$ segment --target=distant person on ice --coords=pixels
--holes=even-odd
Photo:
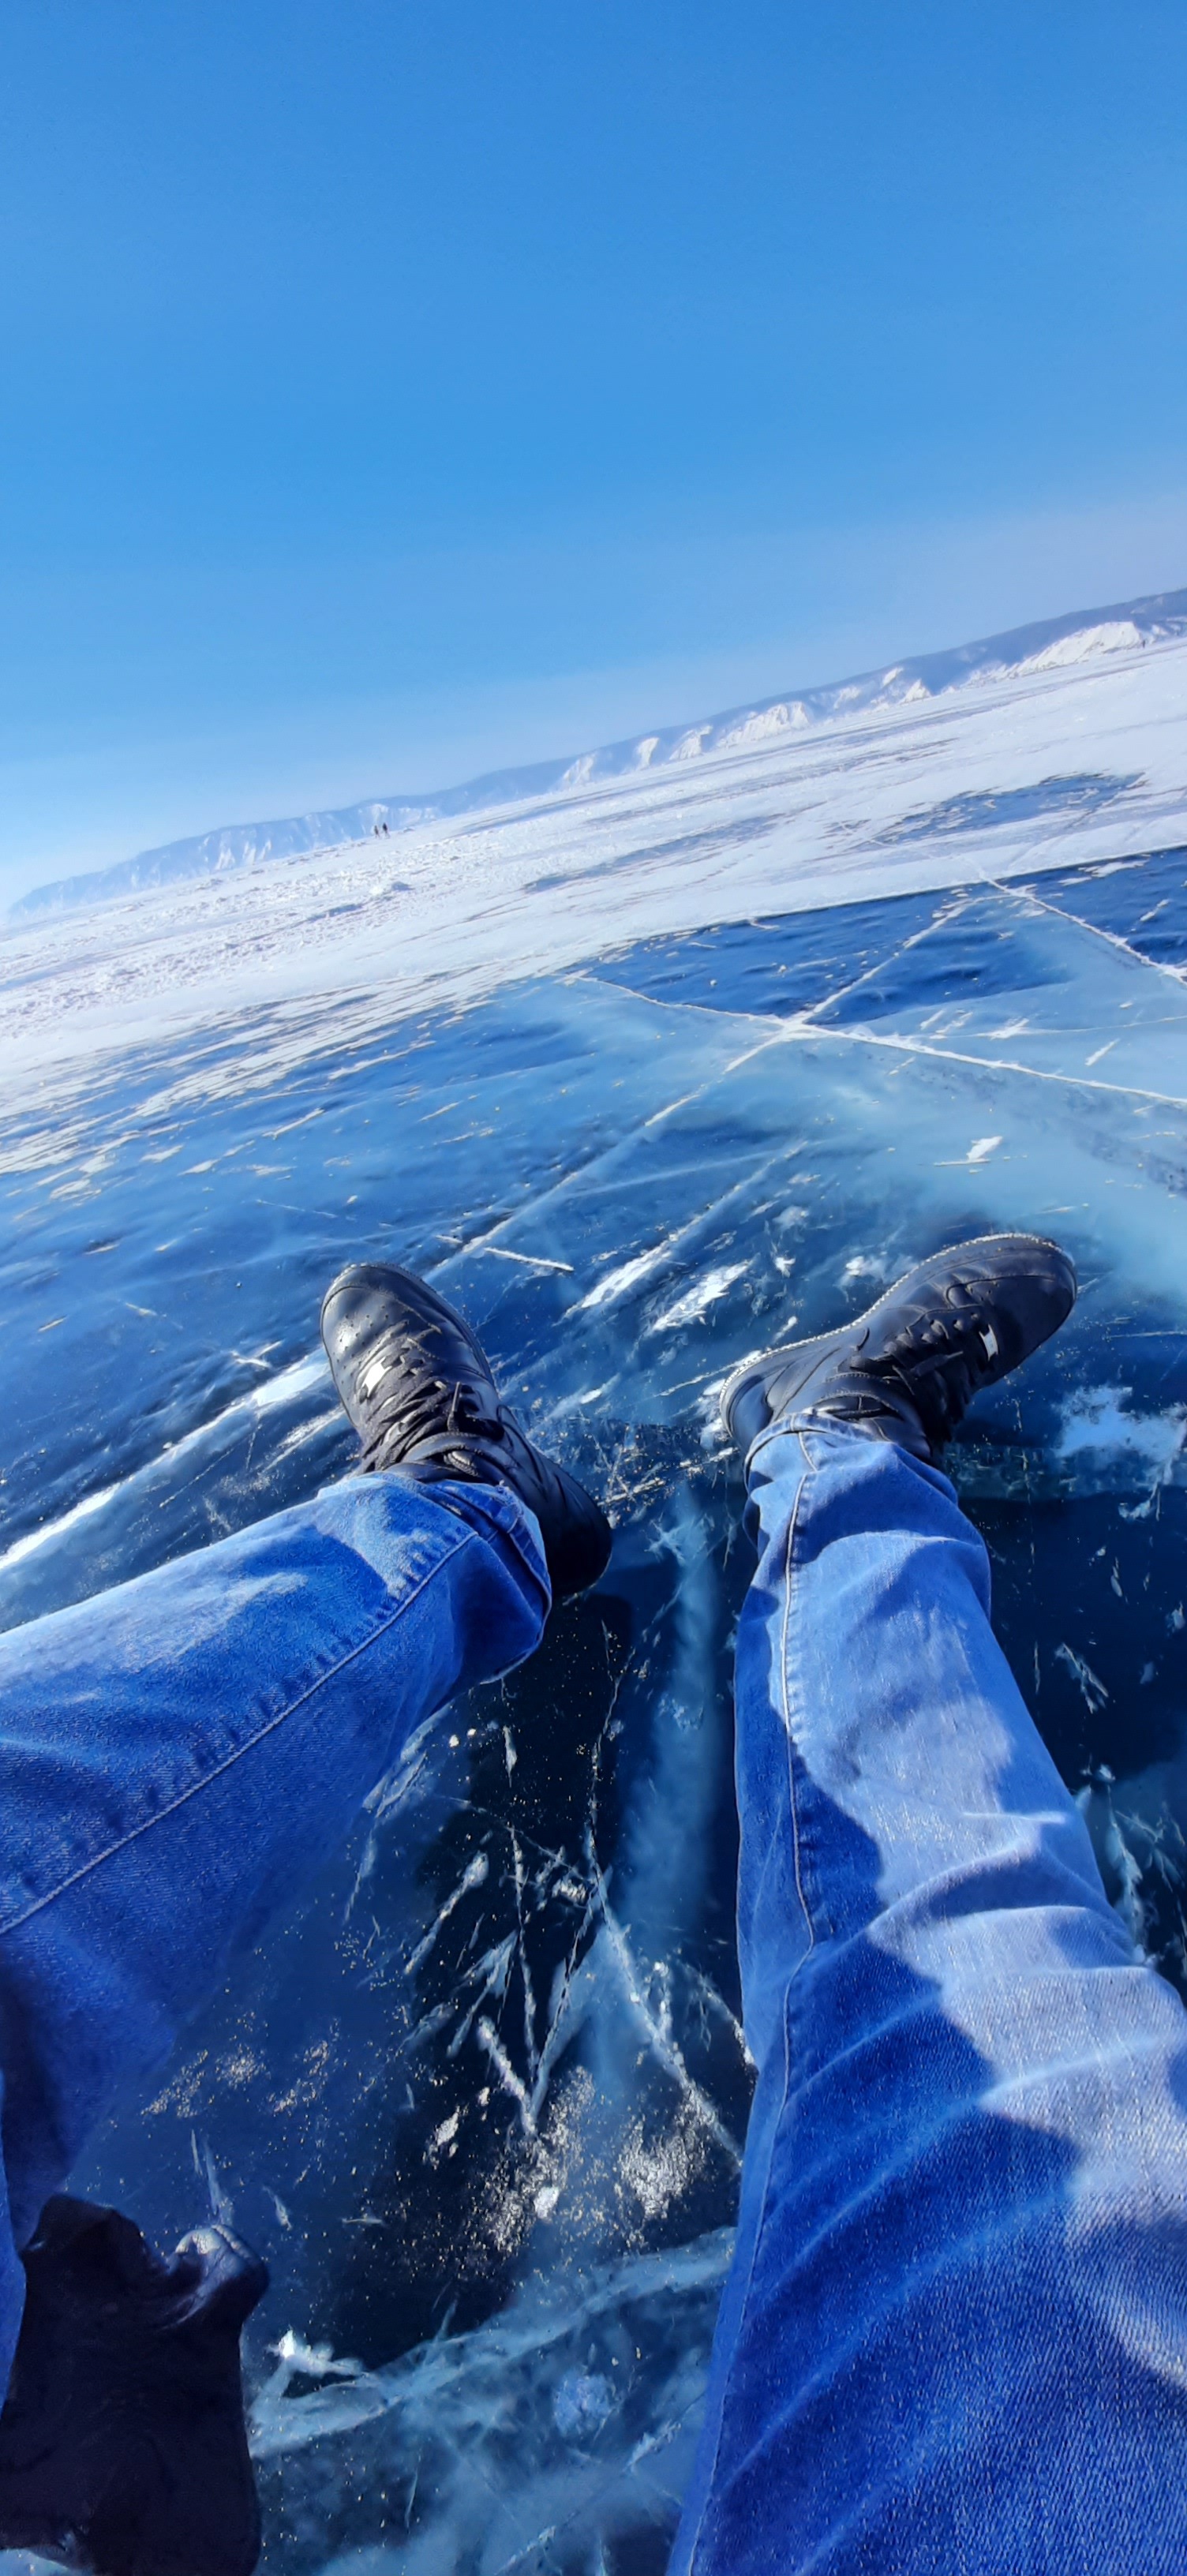
[[[1066,1318],[1076,1293],[1070,1263],[1052,1243],[1005,1234],[945,1251],[913,1271],[855,1324],[746,1364],[725,1387],[723,1420],[745,1464],[760,1555],[737,1637],[739,1932],[747,2038],[758,2067],[733,2268],[722,2301],[700,2449],[671,2565],[685,2576],[1183,2576],[1187,2553],[1187,2015],[1107,1904],[1082,1820],[1040,1742],[989,1626],[987,1555],[936,1460],[971,1399],[1023,1361]],[[347,1269],[326,1294],[321,1327],[337,1387],[362,1445],[357,1472],[299,1507],[2,1639],[4,1863],[0,1990],[7,2217],[0,2232],[0,2369],[13,2374],[0,2428],[0,2538],[118,2576],[247,2576],[259,2544],[238,2377],[238,2327],[264,2287],[263,2266],[215,2226],[160,2265],[128,2220],[55,2196],[115,2089],[154,2070],[237,1949],[324,1859],[407,1736],[456,1692],[531,1654],[555,1596],[594,1584],[610,1557],[610,1529],[590,1496],[535,1449],[501,1401],[475,1336],[422,1279],[375,1264]]]

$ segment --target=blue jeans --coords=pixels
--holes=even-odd
[[[751,1465],[761,1556],[738,1635],[736,1702],[741,1845],[739,1927],[746,2027],[759,2078],[745,2154],[737,2251],[720,2312],[704,2431],[671,2576],[1183,2576],[1187,2563],[1187,2015],[1173,1992],[1137,1954],[1107,1901],[1084,1826],[1036,1732],[990,1628],[987,1554],[944,1477],[897,1448],[807,1417],[766,1437]]]
[[[537,1644],[551,1600],[536,1524],[513,1496],[497,1488],[418,1484],[394,1474],[352,1476],[307,1503],[95,1598],[0,1636],[0,2064],[4,2174],[0,2178],[0,2388],[6,2385],[22,2309],[24,2273],[17,2257],[48,2195],[61,2187],[88,2133],[123,2083],[160,2066],[186,2017],[221,1983],[231,1958],[322,1864],[417,1727],[458,1689],[518,1664]]]
[[[682,2576],[1179,2576],[1187,2561],[1186,2016],[1109,1910],[1081,1820],[1044,1752],[990,1631],[986,1555],[944,1478],[896,1448],[808,1420],[762,1443],[752,1476],[762,1549],[738,1644],[739,1921],[747,2034],[760,2074],[746,2152],[737,2256],[721,2309],[703,2439],[673,2563]],[[231,1956],[323,1856],[414,1728],[458,1688],[518,1661],[538,1640],[549,1597],[534,1524],[511,1497],[477,1488],[420,1488],[390,1476],[355,1479],[211,1549],[0,1640],[0,2058],[10,2222],[0,2234],[0,2361],[8,2363],[20,2313],[19,2245],[117,2083],[156,2065]]]

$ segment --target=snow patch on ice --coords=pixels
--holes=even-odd
[[[677,1329],[702,1317],[710,1306],[725,1296],[738,1279],[744,1276],[750,1264],[743,1262],[712,1268],[669,1307],[653,1320],[650,1329],[653,1333]]]
[[[628,1260],[605,1274],[579,1303],[578,1312],[592,1310],[617,1301],[663,1265],[678,1238],[670,1236],[657,1246]]]
[[[883,1255],[855,1255],[846,1261],[841,1274],[841,1286],[849,1287],[867,1281],[879,1286],[891,1278],[892,1274],[899,1275],[903,1266],[898,1264],[889,1265]]]
[[[1187,1407],[1175,1406],[1160,1414],[1136,1415],[1125,1409],[1131,1390],[1121,1386],[1100,1386],[1081,1390],[1064,1407],[1060,1431],[1055,1446],[1055,1456],[1064,1461],[1090,1453],[1141,1461],[1152,1473],[1165,1475],[1181,1452],[1187,1430]]]

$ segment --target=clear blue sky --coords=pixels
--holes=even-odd
[[[665,0],[26,0],[1,8],[0,891],[221,821],[448,780],[1041,615],[1187,580],[1187,10],[1179,0]]]

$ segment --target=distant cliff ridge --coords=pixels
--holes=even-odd
[[[327,850],[367,838],[379,829],[393,835],[480,809],[530,801],[707,754],[761,749],[818,723],[889,706],[919,702],[971,683],[1031,675],[1187,633],[1187,589],[1033,624],[954,649],[904,662],[840,683],[780,695],[703,720],[635,737],[567,758],[496,772],[443,791],[371,799],[343,808],[216,829],[142,853],[126,862],[33,889],[10,908],[10,920],[97,904],[142,890]]]

